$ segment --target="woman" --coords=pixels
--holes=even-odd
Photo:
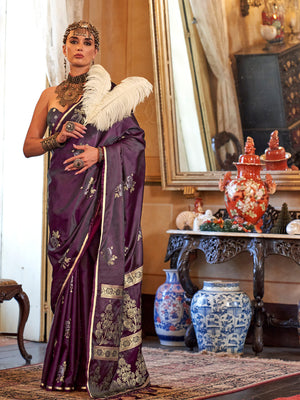
[[[105,398],[115,394],[133,390],[149,385],[149,380],[141,349],[141,306],[142,242],[140,224],[144,177],[144,135],[132,113],[136,105],[151,93],[152,87],[148,81],[139,77],[128,78],[113,88],[108,73],[99,65],[91,66],[99,48],[99,36],[95,27],[88,23],[80,21],[72,24],[67,28],[63,41],[63,52],[70,65],[70,73],[67,79],[56,87],[47,88],[42,94],[37,104],[24,144],[24,153],[26,157],[41,155],[48,151],[52,153],[48,177],[48,200],[49,234],[48,255],[53,268],[53,276],[51,292],[51,304],[54,314],[42,375],[42,387],[49,390],[87,390],[92,398]],[[50,136],[43,139],[48,124]]]

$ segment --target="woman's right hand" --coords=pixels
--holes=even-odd
[[[69,138],[82,138],[83,136],[86,132],[86,126],[81,124],[77,122],[69,121],[68,121],[63,125],[62,129],[58,135],[56,139],[58,143],[65,143],[68,139]]]

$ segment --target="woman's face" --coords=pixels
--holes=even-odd
[[[71,31],[67,38],[66,42],[63,46],[63,52],[65,56],[68,60],[71,65],[81,67],[90,66],[95,57],[97,53],[95,46],[94,36],[88,32],[87,29],[85,33],[81,31],[80,33],[75,31]]]

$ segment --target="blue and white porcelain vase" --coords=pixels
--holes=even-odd
[[[250,300],[247,294],[240,290],[239,282],[208,281],[204,281],[203,289],[198,291],[193,297],[191,305],[191,314],[197,340],[199,351],[204,350],[214,352],[243,353],[244,346],[252,315],[252,309]]]
[[[186,301],[184,291],[179,281],[177,269],[165,269],[166,277],[166,281],[157,289],[154,306],[154,321],[156,333],[162,345],[173,346],[184,346],[184,339],[187,328],[191,324],[190,307]]]

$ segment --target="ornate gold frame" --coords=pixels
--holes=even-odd
[[[224,177],[224,171],[196,172],[180,172],[178,168],[178,153],[176,137],[176,126],[174,120],[174,104],[172,96],[173,91],[170,70],[169,44],[168,41],[168,22],[165,13],[165,0],[149,0],[150,16],[151,17],[152,45],[155,81],[155,89],[159,142],[159,146],[161,161],[162,187],[166,190],[184,190],[184,188],[192,186],[197,190],[219,190],[218,186],[219,180]],[[297,171],[271,171],[272,176],[277,185],[277,190],[286,190],[291,191],[300,190],[300,173]],[[262,171],[261,175],[263,180],[266,173]]]

